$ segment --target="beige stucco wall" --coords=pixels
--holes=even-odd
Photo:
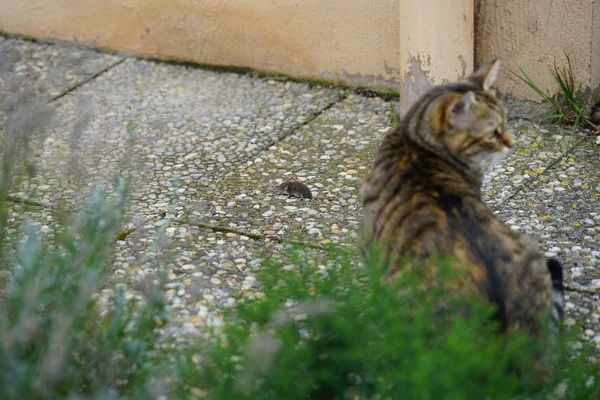
[[[597,88],[600,83],[600,23],[599,0],[476,0],[476,63],[484,62],[494,57],[501,57],[505,62],[498,80],[498,85],[501,90],[519,98],[540,101],[539,96],[508,72],[509,68],[517,72],[520,65],[539,87],[552,93],[558,89],[550,71],[555,59],[559,66],[565,65],[564,51],[571,57],[576,80],[581,84],[582,89]],[[589,99],[592,92],[588,90],[585,94]]]
[[[432,84],[456,79],[471,71],[474,65],[499,56],[504,62],[498,84],[500,91],[525,99],[539,100],[536,94],[507,71],[522,66],[541,87],[553,91],[556,87],[549,70],[555,57],[561,63],[564,50],[573,58],[577,81],[586,89],[598,89],[600,82],[600,0],[303,0],[0,0],[0,31],[40,38],[55,38],[153,57],[215,65],[247,67],[299,76],[342,80],[351,83],[400,89],[403,110]]]
[[[433,85],[460,79],[471,73],[473,68],[474,38],[473,39],[474,0],[441,1],[437,0],[401,0],[399,9],[400,39],[400,102],[401,114],[405,113],[410,106],[425,91]]]
[[[591,58],[591,87],[597,91],[600,86],[600,1],[596,0],[593,4],[592,27],[592,35]]]
[[[147,56],[226,66],[240,66],[295,75],[345,80],[349,82],[398,88],[399,82],[398,62],[400,48],[399,41],[399,0],[213,0],[199,1],[187,0],[0,0],[0,30],[9,33],[45,38],[54,38],[75,41],[121,51],[131,51]]]

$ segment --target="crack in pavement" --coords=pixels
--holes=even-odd
[[[84,80],[65,90],[64,92],[57,95],[50,99],[47,103],[48,104],[52,103],[57,100],[67,95],[86,84],[94,80],[108,71],[124,62],[127,59],[124,57],[114,63],[95,73],[87,79]]]
[[[175,219],[173,222],[184,224],[210,230],[214,232],[227,233],[233,233],[241,236],[245,236],[256,241],[266,242],[267,239],[281,244],[290,244],[306,248],[306,247],[324,251],[328,249],[323,246],[309,242],[294,240],[288,240],[275,236],[260,234],[255,234],[221,226],[199,223],[191,223],[185,220]]]
[[[268,143],[262,148],[258,150],[257,155],[258,155],[266,151],[271,147],[281,142],[288,137],[293,135],[305,126],[311,123],[319,117],[324,113],[329,110],[337,104],[343,101],[348,97],[348,93],[343,93],[337,100],[329,103],[324,107],[313,114],[305,121],[301,123],[297,126],[285,132],[273,140]]]
[[[539,176],[553,170],[556,165],[562,160],[566,157],[570,155],[580,144],[586,140],[585,136],[579,140],[571,146],[570,146],[568,150],[563,153],[558,157],[550,161],[548,165],[545,168],[543,173],[532,176],[524,180],[522,184],[510,195],[503,201],[514,199],[524,189],[529,186],[532,181]]]

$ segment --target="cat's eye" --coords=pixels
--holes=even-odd
[[[501,136],[499,131],[497,128],[491,131],[486,134],[486,138],[491,139],[496,138],[494,137],[499,137]]]

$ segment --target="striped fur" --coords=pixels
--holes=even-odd
[[[363,186],[363,232],[367,251],[377,244],[391,263],[387,278],[392,279],[407,267],[400,260],[410,255],[420,266],[436,271],[430,254],[456,259],[455,265],[468,271],[468,277],[464,291],[488,298],[497,306],[498,317],[504,327],[534,329],[540,316],[550,313],[555,302],[553,315],[557,320],[562,314],[561,296],[554,296],[552,277],[558,279],[556,263],[546,264],[535,243],[525,236],[511,230],[496,218],[481,200],[480,190],[483,168],[487,162],[507,153],[513,144],[513,137],[505,126],[507,116],[504,106],[490,89],[500,65],[496,61],[481,68],[464,81],[434,87],[413,105],[399,127],[386,136],[380,148],[371,173]]]

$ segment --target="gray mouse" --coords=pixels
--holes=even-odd
[[[289,197],[294,197],[304,199],[302,198],[312,199],[313,197],[309,187],[305,184],[299,181],[286,181],[277,186],[276,189],[278,193],[285,194]]]

